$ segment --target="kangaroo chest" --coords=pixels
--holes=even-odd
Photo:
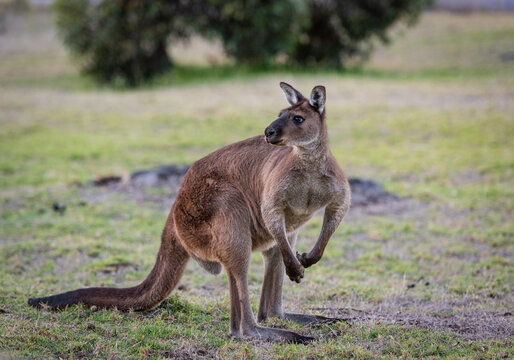
[[[316,211],[324,207],[330,202],[333,192],[329,183],[320,176],[312,177],[300,177],[298,181],[294,182],[286,189],[284,203],[285,207],[284,212],[287,231],[291,231],[302,225],[311,218]]]

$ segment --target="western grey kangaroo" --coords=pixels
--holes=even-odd
[[[258,326],[251,308],[247,280],[251,251],[261,251],[264,258],[265,270],[257,320],[260,322],[270,317],[279,317],[305,324],[330,320],[321,316],[285,313],[282,306],[282,290],[284,271],[291,280],[299,283],[304,275],[304,269],[319,261],[330,238],[350,207],[350,188],[346,178],[330,152],[328,145],[325,104],[326,92],[323,86],[314,87],[309,99],[284,82],[280,83],[290,107],[280,111],[278,118],[265,129],[264,136],[258,136],[226,146],[195,162],[187,172],[163,230],[161,246],[153,270],[141,284],[130,288],[85,288],[52,296],[27,300],[29,304],[37,307],[43,304],[56,309],[79,303],[111,308],[142,310],[151,309],[163,301],[176,286],[190,257],[211,273],[219,274],[224,266],[228,277],[231,304],[230,333],[237,338],[247,336],[270,340],[302,343],[313,339],[290,331]],[[315,212],[325,207],[322,229],[318,239],[311,252],[300,254],[293,252],[299,227],[308,221]]]

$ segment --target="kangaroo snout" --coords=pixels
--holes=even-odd
[[[282,142],[281,135],[281,131],[270,126],[271,127],[266,128],[265,133],[266,142],[270,143],[268,144],[276,145]]]
[[[265,130],[264,135],[265,133],[266,142],[267,142],[274,145],[280,143],[282,140],[282,127],[283,119],[279,118],[270,124]]]
[[[274,127],[270,126],[265,129],[265,137],[267,142],[273,144],[281,140],[278,139],[278,132]]]
[[[265,135],[267,138],[271,138],[272,137],[276,134],[276,130],[273,128],[271,127],[269,127],[265,129]]]

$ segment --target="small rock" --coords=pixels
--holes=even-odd
[[[66,209],[66,205],[62,204],[58,202],[54,202],[52,205],[52,210],[62,215],[65,213]]]
[[[98,310],[98,307],[95,305],[94,305],[90,307],[90,311],[94,312]]]
[[[122,178],[121,176],[115,175],[108,175],[106,176],[100,176],[93,180],[93,185],[98,186],[107,186],[111,184],[116,184],[120,182],[121,182]]]

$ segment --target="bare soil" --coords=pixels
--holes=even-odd
[[[312,310],[327,312],[328,316],[340,318],[350,324],[356,323],[394,325],[423,329],[433,331],[458,334],[465,340],[504,339],[514,339],[514,325],[512,312],[488,312],[475,309],[459,310],[457,306],[451,302],[421,302],[417,300],[406,298],[398,298],[383,306],[365,311],[351,308],[313,308]]]

